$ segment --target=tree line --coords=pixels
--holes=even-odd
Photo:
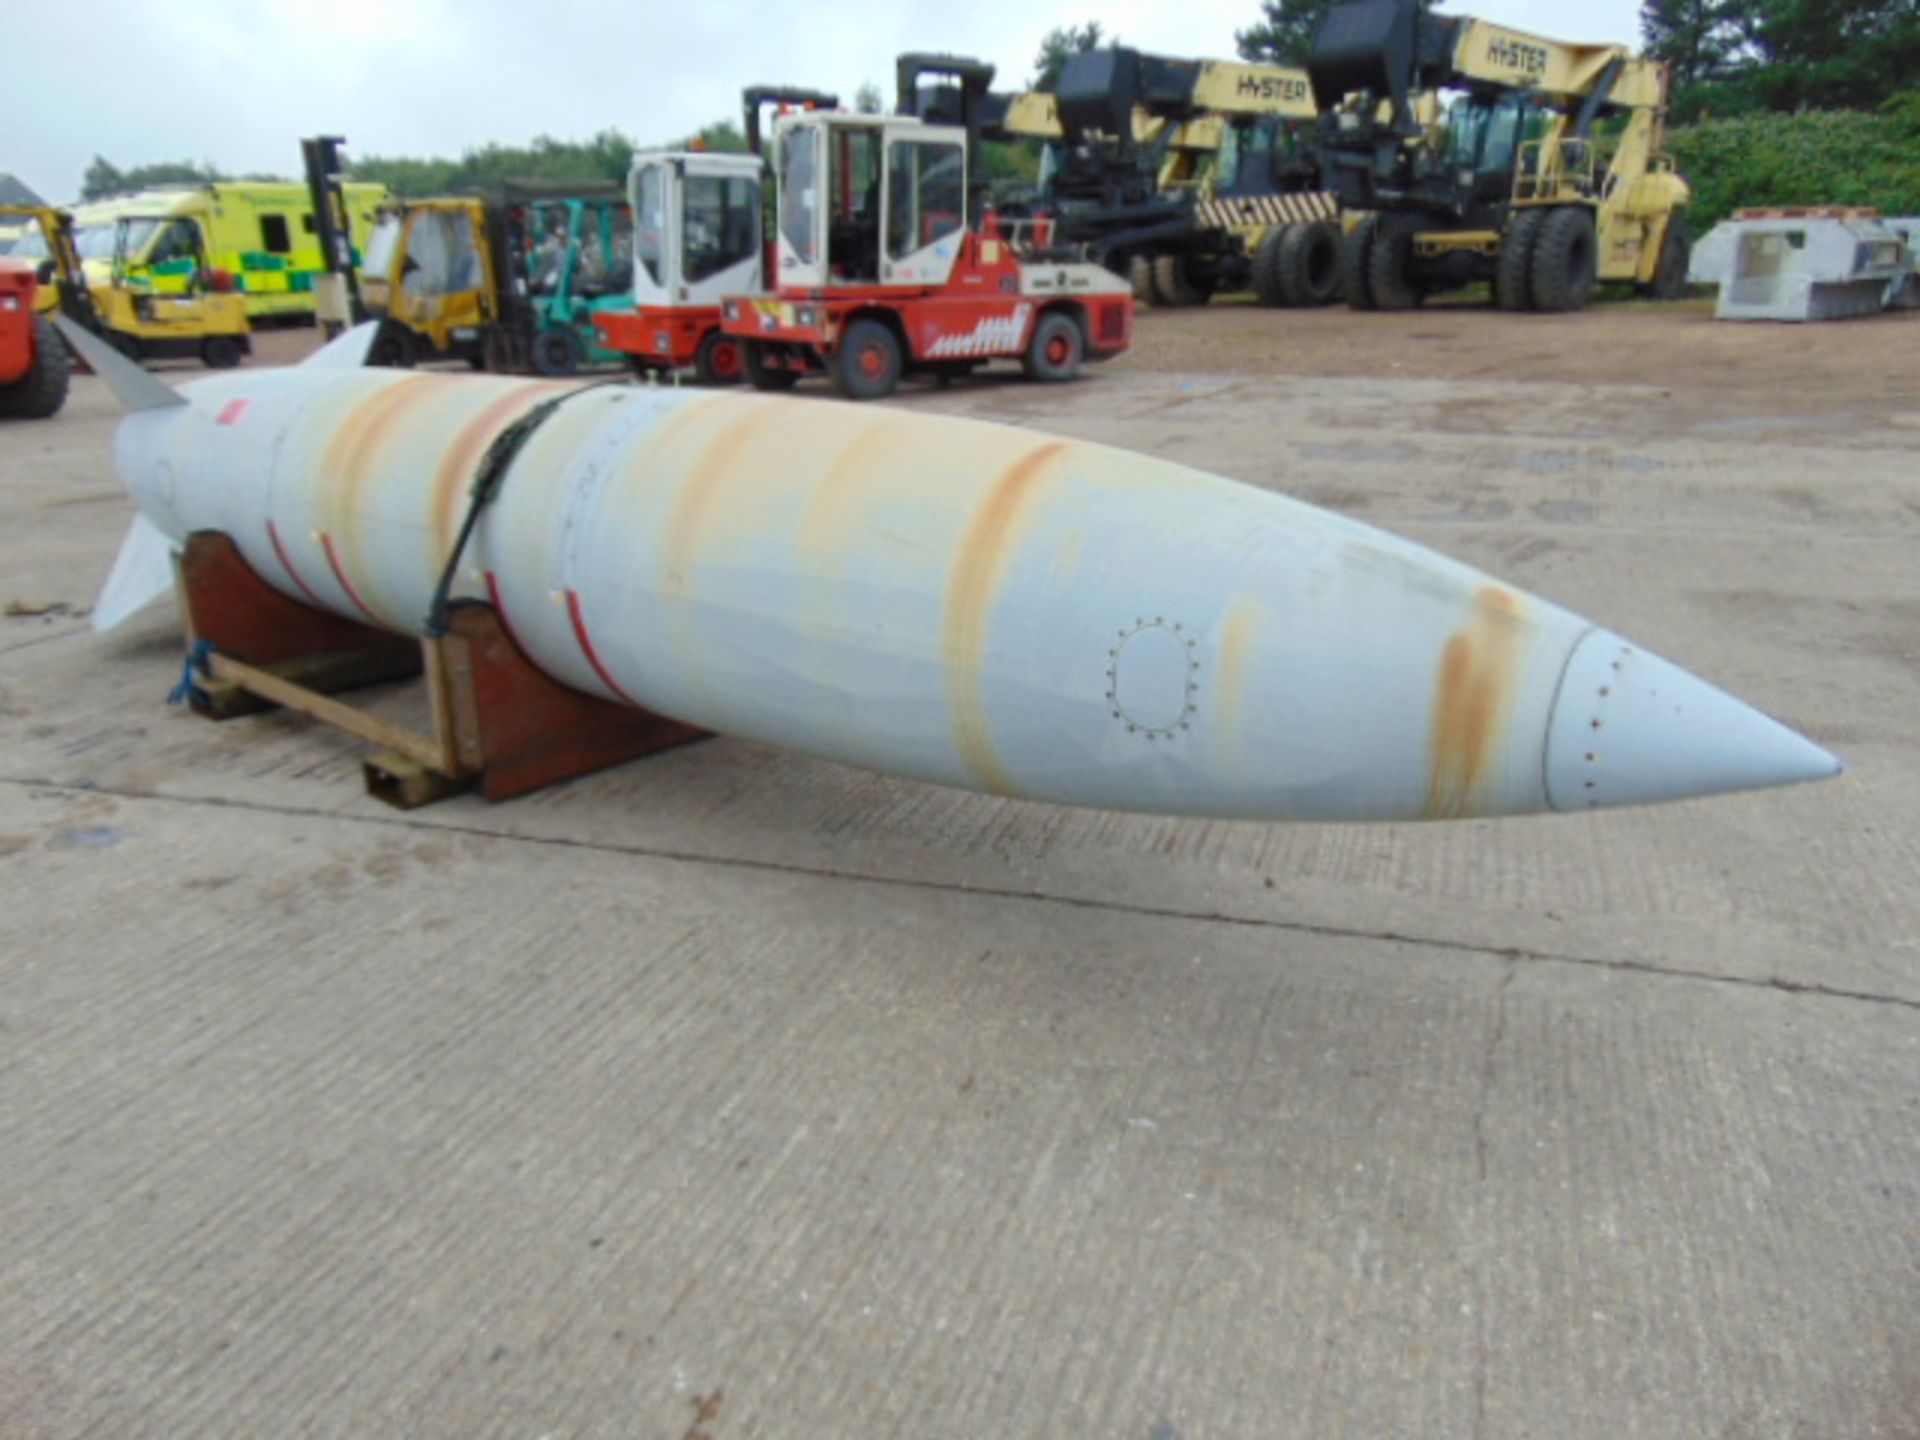
[[[1696,150],[1722,164],[1741,140],[1760,146],[1759,187],[1773,195],[1768,158],[1778,147],[1795,170],[1790,186],[1810,195],[1860,178],[1821,158],[1822,137],[1846,133],[1853,154],[1865,130],[1886,129],[1874,173],[1892,176],[1902,191],[1920,189],[1920,151],[1908,162],[1898,156],[1920,102],[1920,0],[1643,0],[1640,23],[1645,51],[1674,66],[1673,121],[1683,127],[1699,121],[1756,121]],[[455,157],[365,156],[353,160],[353,178],[384,183],[404,197],[445,194],[508,178],[623,180],[639,141],[611,127],[583,141],[541,136],[521,147],[489,143]],[[1304,65],[1316,27],[1334,0],[1262,0],[1248,27],[1236,32],[1236,49],[1246,60]],[[209,162],[179,161],[120,168],[97,155],[83,176],[82,200],[163,184],[288,177],[225,175]],[[1043,39],[1026,82],[1030,89],[1052,89],[1069,54],[1119,42],[1096,21],[1053,29]],[[1757,117],[1812,110],[1875,112],[1872,124],[1837,122],[1802,136],[1757,123]],[[989,178],[1031,178],[1038,162],[1032,145],[990,146],[984,162]],[[737,151],[746,148],[739,124],[721,119],[674,143]],[[865,85],[855,99],[861,109],[881,109],[878,87]]]

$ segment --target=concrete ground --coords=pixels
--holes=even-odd
[[[0,1424],[5,1436],[866,1437],[1913,1437],[1920,1393],[1920,396],[1884,371],[1920,319],[1718,336],[1700,314],[1624,310],[1603,323],[1623,355],[1822,347],[1802,381],[1672,373],[1653,386],[1561,378],[1336,378],[1223,359],[1167,371],[1148,358],[1207,316],[1145,317],[1138,358],[1071,388],[982,383],[900,401],[1131,445],[1358,514],[1594,616],[1782,717],[1851,761],[1838,783],[1655,810],[1431,827],[1270,827],[1068,812],[908,784],[720,739],[493,808],[469,798],[402,815],[361,796],[356,742],[283,714],[215,725],[165,709],[180,652],[164,613],[102,638],[82,618],[130,513],[107,465],[114,413],[90,378],[58,420],[0,430],[0,602],[35,611],[0,620]],[[1520,316],[1361,317],[1374,344],[1467,323],[1488,349],[1543,337]]]

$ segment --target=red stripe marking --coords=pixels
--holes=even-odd
[[[351,602],[374,624],[383,628],[392,628],[378,615],[368,607],[351,584],[341,564],[330,535],[323,532],[319,537],[333,573]]]
[[[521,640],[509,617],[494,571],[486,570],[484,576],[490,603],[498,616],[509,638],[524,655],[529,653],[526,646]]]
[[[316,607],[325,610],[327,606],[305,581],[294,566],[274,522],[268,518],[267,529],[274,552],[292,580],[300,590]]]
[[[583,654],[596,674],[605,685],[629,704],[644,709],[641,703],[623,689],[606,669],[597,655],[588,635],[577,591],[569,590],[567,594],[568,612],[576,638]]]
[[[231,426],[239,421],[251,404],[250,399],[241,398],[230,401],[220,412],[215,423],[222,426]]]

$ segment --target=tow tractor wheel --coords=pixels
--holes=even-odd
[[[877,319],[864,317],[853,320],[846,328],[830,365],[831,379],[838,392],[849,400],[880,399],[892,394],[897,387],[902,369],[902,356],[899,342],[891,328]]]
[[[48,418],[61,409],[68,393],[70,368],[69,352],[63,341],[43,318],[35,317],[32,322],[34,357],[31,369],[17,381],[0,386],[0,416],[12,418]]]
[[[1534,304],[1532,272],[1535,247],[1546,212],[1538,207],[1521,210],[1515,217],[1504,238],[1496,261],[1493,288],[1494,300],[1499,309],[1516,312],[1531,310]]]
[[[1552,209],[1541,224],[1531,267],[1534,308],[1541,311],[1561,312],[1582,310],[1588,302],[1597,282],[1597,240],[1593,216],[1586,207],[1568,205]]]
[[[766,362],[765,354],[760,344],[752,341],[742,341],[741,346],[742,370],[748,382],[755,390],[771,392],[791,389],[798,382],[799,374],[792,370],[771,367]]]
[[[536,373],[551,378],[571,377],[577,370],[582,357],[579,342],[570,330],[548,329],[541,331],[534,336],[531,348],[531,360]]]
[[[143,347],[138,337],[124,331],[114,330],[109,333],[110,343],[127,359],[137,364],[143,363]]]
[[[1405,310],[1417,307],[1424,297],[1412,274],[1414,237],[1421,227],[1419,219],[1411,216],[1393,216],[1380,221],[1367,255],[1367,283],[1374,307],[1383,310]]]
[[[1361,220],[1345,237],[1340,250],[1339,285],[1350,307],[1357,310],[1371,310],[1376,308],[1369,282],[1371,252],[1379,225],[1379,217],[1370,215]]]
[[[1084,343],[1079,326],[1070,315],[1055,311],[1040,316],[1022,360],[1023,368],[1030,379],[1046,382],[1070,381],[1078,375],[1084,352]]]
[[[716,329],[709,332],[698,348],[694,362],[695,377],[700,384],[710,386],[730,386],[740,383],[744,375],[744,359],[742,341]]]

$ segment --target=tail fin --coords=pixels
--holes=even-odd
[[[92,629],[102,632],[114,628],[173,589],[173,542],[143,514],[137,514],[122,544],[113,568],[91,612]]]
[[[301,367],[327,368],[357,368],[367,364],[367,358],[380,327],[380,321],[367,321],[344,332],[299,362]]]
[[[65,340],[108,385],[125,409],[132,411],[151,410],[187,403],[184,397],[124,356],[107,341],[64,316],[55,315],[54,322]]]

